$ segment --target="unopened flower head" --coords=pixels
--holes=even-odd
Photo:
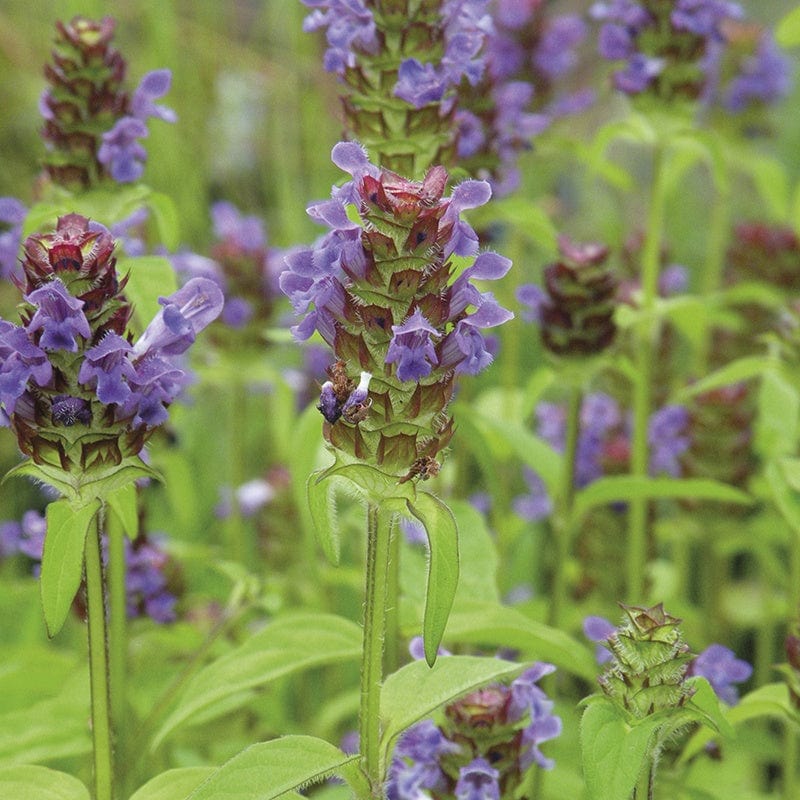
[[[212,281],[197,278],[169,297],[161,299],[162,308],[135,343],[127,332],[131,308],[124,294],[125,281],[116,274],[113,237],[102,227],[91,228],[87,218],[73,213],[60,218],[54,233],[30,235],[24,244],[21,325],[0,319],[0,408],[3,422],[16,432],[20,449],[36,463],[67,473],[117,467],[126,457],[137,455],[154,427],[166,420],[166,406],[174,400],[187,381],[186,373],[169,359],[187,349],[197,334],[221,312],[222,294]]]
[[[45,121],[42,134],[47,150],[44,160],[45,170],[53,182],[70,189],[90,187],[107,177],[121,183],[139,180],[143,171],[147,153],[138,140],[148,135],[147,122],[151,116],[172,123],[176,118],[173,111],[154,102],[169,91],[172,73],[165,69],[148,72],[131,95],[124,86],[127,68],[125,60],[112,45],[116,23],[110,16],[98,21],[76,16],[69,23],[57,22],[52,62],[45,67],[45,75],[50,85],[40,99],[40,110]]]
[[[507,273],[511,261],[493,252],[477,253],[478,239],[470,226],[460,218],[461,211],[487,203],[491,191],[484,181],[467,181],[455,187],[449,197],[444,196],[447,174],[442,167],[432,168],[420,183],[371,165],[363,149],[356,143],[341,143],[333,149],[333,161],[354,178],[333,192],[333,199],[310,206],[309,215],[327,225],[329,232],[313,247],[290,252],[280,282],[296,313],[305,316],[293,330],[298,339],[307,339],[316,331],[333,349],[337,360],[323,389],[320,408],[326,419],[325,435],[333,446],[392,472],[427,477],[434,458],[452,435],[452,420],[445,414],[457,373],[476,374],[492,361],[482,331],[506,322],[513,315],[498,304],[491,293],[479,290],[472,281],[498,279]],[[351,393],[368,389],[368,400],[352,400]]]

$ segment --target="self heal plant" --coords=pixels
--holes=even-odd
[[[81,579],[85,575],[89,629],[96,792],[97,800],[110,800],[113,794],[104,582],[100,548],[101,516],[135,502],[132,481],[156,474],[141,460],[141,450],[158,425],[167,419],[166,408],[186,384],[187,374],[171,360],[188,349],[197,334],[221,312],[223,298],[214,282],[197,278],[169,297],[160,298],[161,309],[135,342],[127,329],[132,309],[124,293],[126,278],[117,276],[113,239],[106,229],[77,214],[60,217],[55,232],[30,235],[23,245],[20,325],[0,319],[0,420],[14,432],[25,460],[8,474],[30,476],[55,488],[63,497],[49,504],[40,583],[47,632],[53,637],[62,626]]]
[[[324,435],[336,458],[334,465],[309,481],[309,495],[325,550],[336,560],[338,552],[327,509],[328,489],[319,490],[321,480],[334,475],[349,478],[368,500],[367,564],[360,730],[362,764],[374,797],[380,797],[384,778],[380,744],[379,707],[387,607],[396,607],[396,597],[389,600],[390,560],[397,564],[397,537],[392,516],[397,512],[409,513],[424,523],[432,551],[423,624],[426,660],[432,665],[453,598],[458,570],[457,532],[451,511],[432,494],[417,490],[416,484],[439,472],[439,455],[451,439],[454,424],[446,411],[458,373],[476,374],[492,361],[482,332],[513,317],[488,292],[481,291],[472,281],[499,279],[510,269],[510,261],[491,251],[478,254],[477,234],[460,217],[462,211],[486,204],[492,191],[482,180],[461,182],[446,198],[447,171],[433,166],[420,183],[372,165],[360,144],[345,141],[333,147],[332,160],[353,178],[333,191],[331,200],[311,205],[308,213],[330,229],[314,246],[289,253],[280,283],[297,313],[305,316],[292,331],[302,341],[316,332],[333,348],[335,360],[319,397]]]

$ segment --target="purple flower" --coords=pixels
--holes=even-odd
[[[26,295],[24,299],[38,308],[27,326],[28,333],[43,329],[39,343],[44,350],[66,350],[74,353],[78,350],[77,335],[87,339],[91,337],[91,328],[82,310],[84,302],[70,294],[66,287],[60,279],[55,278]]]
[[[393,758],[389,771],[386,790],[388,800],[405,800],[425,797],[424,791],[444,788],[445,777],[439,765],[440,756],[458,751],[458,746],[448,740],[431,720],[425,720],[410,728],[402,735],[395,749]]]
[[[52,398],[51,409],[51,418],[53,423],[69,427],[78,423],[85,425],[89,425],[92,420],[91,408],[89,402],[85,399],[69,395],[57,395]]]
[[[748,662],[737,658],[732,650],[719,644],[711,644],[690,663],[689,674],[704,677],[708,680],[718,697],[725,703],[731,706],[736,704],[739,698],[738,691],[732,684],[744,682],[750,678],[753,668]]]
[[[135,425],[142,424],[152,427],[156,427],[166,421],[167,417],[166,405],[170,404],[187,384],[190,379],[185,372],[162,358],[150,354],[137,360],[135,364],[135,375],[127,381],[131,389],[131,394],[118,413],[119,418],[132,416]]]
[[[617,629],[611,622],[604,618],[599,616],[589,616],[584,619],[583,626],[584,635],[591,641],[597,643],[595,655],[598,664],[603,664],[609,661],[614,657],[605,644],[608,638],[615,633]]]
[[[428,104],[437,102],[441,100],[448,85],[447,77],[439,73],[432,63],[423,64],[414,58],[403,61],[398,71],[398,80],[393,93],[415,107],[420,108]]]
[[[685,30],[704,38],[722,38],[720,26],[727,19],[739,19],[744,15],[741,6],[737,3],[720,0],[677,0],[675,7],[671,14],[671,22],[678,30]]]
[[[615,87],[626,94],[637,94],[643,92],[650,84],[654,78],[661,74],[666,64],[665,59],[648,57],[640,53],[635,53],[629,60],[627,66],[623,69],[614,73],[613,80]]]
[[[159,69],[147,73],[143,77],[133,95],[131,102],[131,115],[140,120],[145,121],[152,116],[172,124],[177,120],[177,116],[173,110],[161,105],[156,105],[153,101],[162,97],[170,90],[172,75],[170,69]]]
[[[757,50],[754,54],[744,60],[738,73],[724,89],[721,101],[723,106],[733,112],[740,112],[755,104],[770,104],[776,102],[787,95],[791,86],[790,66],[788,60],[781,52],[770,34],[766,31],[760,38]]]
[[[22,227],[27,214],[27,209],[21,202],[12,197],[0,197],[0,277],[7,279],[19,271],[19,261],[18,256],[22,235]]]
[[[689,274],[688,270],[685,266],[678,264],[670,264],[660,273],[658,281],[658,290],[660,295],[664,297],[668,297],[686,292],[689,284]]]
[[[620,60],[627,59],[633,55],[634,51],[634,40],[626,27],[622,25],[612,24],[607,24],[602,27],[599,34],[598,45],[599,52],[602,57],[611,60]]]
[[[460,768],[458,780],[455,789],[456,800],[500,800],[500,789],[498,781],[500,773],[495,769],[483,758],[476,758],[468,765]]]
[[[324,56],[324,69],[342,75],[347,67],[354,67],[356,63],[356,51],[361,49],[369,53],[377,52],[378,43],[373,15],[362,0],[301,0],[306,6],[318,9],[304,19],[303,30],[308,32],[327,27],[326,36],[329,47]]]
[[[417,381],[431,373],[432,366],[439,363],[431,336],[438,335],[438,331],[433,328],[418,308],[403,324],[392,326],[393,336],[386,355],[386,363],[397,363],[397,378],[402,381]]]
[[[650,448],[650,473],[656,475],[664,473],[676,477],[681,473],[680,457],[690,447],[690,440],[688,435],[689,419],[688,411],[684,406],[676,405],[668,405],[654,412],[649,420],[648,435],[648,441]]]
[[[452,332],[446,338],[442,346],[442,366],[455,365],[456,372],[476,375],[493,361],[493,355],[487,350],[485,340],[479,329],[498,326],[513,318],[513,313],[501,307],[490,293],[483,293],[481,305],[474,313],[459,321]]]
[[[85,384],[95,382],[98,399],[104,404],[123,403],[130,395],[131,391],[127,381],[135,377],[135,370],[128,358],[133,349],[127,340],[115,333],[109,331],[98,344],[86,351],[78,376],[79,382]]]
[[[97,158],[100,163],[104,165],[113,179],[120,183],[127,183],[139,180],[144,170],[144,164],[147,155],[145,150],[138,140],[147,136],[148,132],[146,124],[136,117],[126,116],[118,120],[110,130],[103,134],[102,143],[98,151]]]
[[[31,341],[25,329],[0,319],[0,400],[7,415],[14,414],[16,402],[26,390],[28,382],[31,378],[41,387],[49,383],[52,377],[52,367],[45,352]]]
[[[266,235],[262,221],[256,215],[244,216],[232,203],[221,201],[212,205],[211,214],[214,233],[217,238],[231,243],[238,249],[246,253],[253,253],[262,250],[266,247]]]
[[[103,134],[102,142],[97,154],[98,161],[105,166],[112,178],[119,183],[128,183],[139,179],[143,172],[147,155],[145,150],[138,140],[148,135],[146,121],[152,116],[168,122],[174,122],[177,115],[170,109],[152,102],[161,97],[170,89],[171,73],[167,68],[150,72],[144,76],[134,93],[131,103],[131,115],[121,117],[110,130]]]
[[[185,352],[194,341],[198,333],[219,316],[224,304],[223,294],[215,282],[206,278],[192,278],[180,289],[168,297],[159,298],[159,302],[163,307],[149,324],[133,347],[133,355],[136,360],[149,354],[174,355]]]
[[[554,665],[544,662],[537,662],[511,684],[511,702],[508,714],[521,718],[528,714],[531,719],[523,729],[522,738],[523,750],[520,759],[520,769],[525,770],[534,762],[544,769],[553,769],[555,762],[551,759],[546,758],[539,749],[539,745],[560,735],[562,728],[561,719],[552,713],[554,704],[537,684],[540,679],[555,670]]]
[[[586,39],[588,32],[587,24],[578,16],[572,15],[565,15],[553,19],[547,27],[539,43],[538,48],[534,55],[534,63],[544,74],[551,78],[557,78],[570,72],[577,65],[577,57],[574,49]]]
[[[21,534],[18,545],[19,552],[36,561],[41,561],[44,545],[46,530],[46,520],[43,514],[35,510],[29,510],[24,513],[21,522]]]

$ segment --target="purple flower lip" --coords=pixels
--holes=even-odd
[[[76,335],[88,340],[91,336],[91,329],[82,309],[84,305],[83,301],[71,295],[64,284],[58,277],[25,295],[25,300],[38,308],[26,328],[30,333],[43,329],[39,344],[45,350],[66,350],[75,353],[78,349]]]
[[[147,327],[133,348],[133,355],[136,360],[148,353],[157,353],[167,355],[173,355],[185,352],[195,339],[197,334],[218,317],[224,307],[224,297],[218,285],[213,280],[197,277],[191,279],[180,289],[169,297],[158,299],[163,307]]]

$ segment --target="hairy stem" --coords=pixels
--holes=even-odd
[[[385,638],[387,598],[387,586],[392,533],[392,517],[372,502],[368,507],[367,518],[366,589],[365,594],[363,646],[361,668],[361,696],[359,726],[362,766],[369,779],[371,798],[378,800],[383,797],[383,779],[380,755],[380,695],[383,676],[383,650]]]
[[[87,533],[85,560],[85,576],[87,600],[88,629],[94,768],[95,800],[114,800],[114,782],[110,695],[109,688],[109,670],[103,573],[100,546],[100,527],[96,516]]]

